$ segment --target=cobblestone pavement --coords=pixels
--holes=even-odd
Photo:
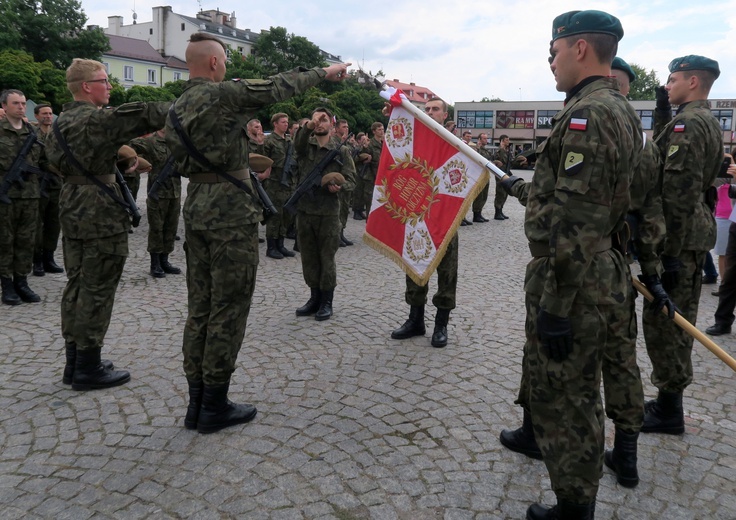
[[[231,390],[233,400],[256,403],[260,412],[254,422],[205,436],[183,429],[186,392],[180,352],[186,309],[184,276],[149,277],[145,219],[131,237],[131,252],[119,290],[103,356],[133,374],[129,384],[108,390],[77,393],[61,383],[64,344],[60,335],[59,306],[65,275],[30,276],[30,284],[43,298],[42,304],[0,307],[0,518],[199,518],[386,520],[523,518],[530,502],[554,503],[544,465],[504,449],[497,439],[502,428],[519,426],[522,412],[513,403],[519,382],[524,320],[522,281],[528,254],[523,234],[523,209],[511,198],[504,209],[511,219],[460,228],[460,266],[458,308],[451,314],[448,348],[434,349],[429,344],[434,308],[428,304],[428,336],[399,342],[388,336],[409,314],[403,297],[404,277],[400,269],[361,242],[339,250],[335,316],[327,322],[295,317],[294,310],[309,297],[301,275],[299,258],[276,261],[262,256],[250,320]],[[686,433],[682,436],[642,435],[639,444],[640,485],[634,490],[622,488],[605,468],[598,495],[597,519],[736,519],[736,385],[733,371],[697,343],[693,355],[695,381],[685,393]],[[710,326],[717,299],[706,285],[702,298],[698,328]],[[650,366],[640,334],[640,359],[647,397],[656,395],[648,377]],[[736,354],[736,334],[717,338],[726,351]],[[365,225],[350,219],[346,235],[358,240]],[[178,242],[171,261],[183,267],[182,242]],[[607,422],[607,446],[612,444],[613,426]]]

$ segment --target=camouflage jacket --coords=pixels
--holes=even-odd
[[[217,83],[205,78],[195,78],[187,81],[182,95],[176,102],[176,110],[184,130],[201,153],[216,167],[227,172],[248,168],[248,148],[243,126],[264,106],[285,100],[319,83],[327,75],[324,69],[317,67],[309,70],[298,69],[263,80],[228,81]],[[208,184],[190,182],[183,211],[185,220],[192,229],[201,230],[235,227],[260,221],[262,217],[260,203],[250,195],[229,182]],[[176,133],[169,118],[166,124],[166,142],[177,161],[180,173],[185,176],[209,170],[192,158]]]
[[[493,158],[495,164],[502,170],[510,174],[511,168],[518,167],[520,163],[520,157],[512,158],[508,170],[506,168],[507,163],[511,154],[511,152],[500,147],[496,152]]]
[[[635,242],[638,260],[643,274],[659,274],[661,270],[657,250],[665,234],[665,222],[662,207],[662,200],[661,196],[662,182],[661,161],[658,148],[651,139],[645,139],[644,147],[640,167],[634,172],[630,191],[631,195],[630,214],[634,217],[635,225],[632,231],[632,237]]]
[[[270,176],[264,182],[264,186],[268,189],[280,187],[287,188],[281,184],[283,169],[287,154],[288,149],[291,144],[291,138],[287,135],[282,137],[273,132],[266,137],[263,147],[263,154],[273,160],[272,170]],[[287,175],[289,186],[293,186],[295,182],[293,174],[293,165],[296,164],[296,154],[292,147],[291,161],[292,165],[292,171]]]
[[[367,153],[371,155],[370,166],[370,175],[374,180],[377,174],[383,145],[383,140],[377,140],[374,136],[370,140],[368,145],[362,149],[362,153]],[[364,173],[367,177],[368,172]]]
[[[328,141],[326,147],[321,147],[317,142],[311,131],[305,126],[297,133],[294,145],[298,155],[299,167],[299,183],[302,183],[324,156],[331,150],[335,149],[340,144],[332,138]],[[298,212],[314,215],[338,215],[340,204],[337,193],[330,193],[326,187],[318,187],[313,193],[304,195],[299,201],[297,206]],[[338,172],[342,174],[346,181],[342,189],[348,191],[353,190],[355,186],[356,173],[350,147],[343,145],[340,149],[340,159],[342,166],[336,159],[329,163],[322,172],[322,175],[333,172]]]
[[[26,140],[30,134],[35,132],[35,128],[25,122],[19,130],[14,129],[6,117],[0,121],[0,183],[4,182],[5,176],[12,165]],[[23,174],[24,186],[20,187],[19,183],[14,183],[9,187],[8,196],[12,199],[39,199],[39,180],[38,175],[28,172]],[[42,151],[42,146],[34,143],[26,157],[26,163],[30,166],[38,166]]]
[[[485,147],[477,147],[477,152],[483,157],[488,160],[493,160],[494,158],[494,154]]]
[[[62,180],[60,176],[50,170],[47,157],[46,157],[45,148],[41,153],[38,165],[44,172],[45,181],[44,186],[46,192],[53,190],[61,190],[62,184]],[[44,143],[51,131],[49,128],[49,134],[43,132],[37,126],[36,131],[39,143]]]
[[[569,100],[564,109],[553,118],[553,128],[548,138],[538,147],[535,175],[530,183],[516,182],[511,193],[526,204],[525,231],[528,240],[548,248],[549,256],[535,257],[527,267],[525,289],[527,293],[541,296],[541,307],[551,314],[567,317],[573,304],[621,304],[630,292],[629,271],[621,254],[613,248],[600,252],[607,239],[623,229],[625,216],[630,204],[631,173],[639,167],[643,145],[640,120],[631,106],[618,91],[615,79],[599,78],[586,85]]]
[[[128,103],[115,108],[100,109],[91,103],[83,101],[74,101],[64,105],[63,111],[57,119],[60,131],[77,161],[92,175],[107,175],[115,173],[117,150],[133,138],[162,127],[170,102],[145,103],[141,102]],[[60,194],[60,221],[64,236],[75,239],[91,239],[111,236],[128,231],[130,225],[127,211],[100,188],[95,185],[81,185],[65,183]],[[52,132],[46,139],[45,152],[50,165],[61,173],[62,177],[85,175],[70,164]],[[114,182],[108,185],[121,198],[120,187]]]
[[[681,105],[678,112],[658,137],[656,141],[662,155],[663,164],[662,189],[662,203],[666,226],[666,233],[662,254],[677,257],[683,250],[708,251],[714,246],[716,238],[716,227],[714,217],[704,199],[704,194],[713,184],[717,176],[723,157],[722,131],[717,121],[713,116],[707,101],[700,100]]]
[[[132,140],[129,144],[136,152],[140,157],[145,158],[152,166],[152,170],[148,173],[147,190],[149,191],[158,177],[170,155],[165,138],[155,133],[146,137],[140,137]],[[181,179],[179,175],[175,175],[176,171],[176,166],[175,164],[172,173],[169,177],[159,188],[157,192],[158,197],[162,199],[177,199],[181,197]]]

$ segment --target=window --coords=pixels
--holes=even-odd
[[[151,84],[155,84],[157,83],[156,78],[156,70],[154,69],[148,69],[148,83]]]
[[[179,72],[173,72],[173,80],[176,81],[181,80],[181,73]]]
[[[133,81],[134,77],[134,71],[133,66],[124,66],[124,80],[127,81]]]
[[[109,63],[103,62],[103,64],[105,68],[105,70],[108,74],[109,76]]]
[[[557,110],[537,110],[537,129],[552,129],[552,118],[557,114]]]
[[[493,111],[458,111],[458,121],[457,126],[460,128],[493,128]]]
[[[717,119],[722,130],[727,131],[732,130],[733,110],[712,110],[713,115]]]
[[[654,121],[653,114],[653,110],[636,110],[637,114],[640,118],[643,130],[652,130]]]
[[[534,111],[497,111],[496,128],[511,129],[533,129],[535,120]]]

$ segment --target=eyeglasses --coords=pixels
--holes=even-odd
[[[108,78],[102,78],[104,79],[88,80],[84,82],[87,83],[103,83],[107,85],[109,85],[111,84]]]

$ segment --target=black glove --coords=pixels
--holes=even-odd
[[[564,318],[547,313],[543,308],[538,312],[537,321],[537,330],[538,338],[541,342],[543,347],[547,350],[548,356],[557,362],[561,362],[567,359],[572,350],[573,344],[573,334],[570,319],[566,317]]]
[[[658,275],[654,274],[655,275],[639,275],[638,278],[647,288],[653,296],[652,305],[652,311],[659,314],[663,308],[667,307],[667,314],[670,319],[674,319],[675,313],[680,311],[679,310],[664,289],[661,281]]]
[[[500,184],[507,193],[511,195],[511,190],[513,185],[520,181],[524,181],[521,177],[510,175],[505,179],[499,182]]]
[[[664,86],[659,86],[655,88],[656,104],[656,108],[659,110],[671,110],[671,105],[669,100],[669,96]]]
[[[729,186],[728,194],[730,199],[736,199],[736,184],[733,184]]]
[[[660,259],[664,269],[664,273],[662,274],[661,281],[663,289],[668,293],[672,291],[678,284],[679,278],[679,270],[684,266],[677,257],[666,255],[662,255]]]

